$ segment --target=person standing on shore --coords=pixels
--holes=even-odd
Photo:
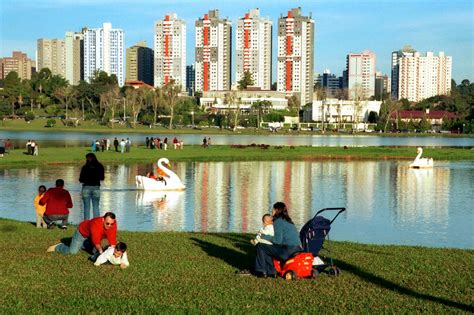
[[[126,143],[124,139],[123,138],[120,142],[120,152],[123,154],[125,150]]]
[[[118,152],[118,150],[119,142],[117,138],[115,136],[114,140],[113,145],[114,143],[115,151]]]
[[[81,169],[79,180],[83,185],[82,190],[82,194],[84,215],[84,219],[87,220],[90,218],[90,205],[92,202],[93,213],[93,217],[97,217],[100,216],[100,211],[99,207],[100,201],[100,181],[104,181],[104,167],[97,159],[94,153],[88,153],[86,156],[86,163]]]
[[[147,136],[145,140],[146,148],[149,148],[150,142],[150,140],[148,136]]]
[[[36,197],[34,199],[34,204],[36,212],[36,227],[39,228],[47,228],[47,224],[44,221],[43,216],[47,207],[39,204],[39,202],[42,198],[47,190],[45,186],[41,185],[38,189],[38,193]]]
[[[126,153],[130,153],[130,150],[131,142],[129,138],[127,138],[125,143]]]

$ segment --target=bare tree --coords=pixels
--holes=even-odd
[[[390,97],[384,101],[384,106],[386,110],[386,117],[383,117],[386,119],[384,127],[384,132],[388,131],[387,130],[388,125],[391,119],[391,117],[394,113],[398,113],[398,112],[401,108],[403,104],[402,102],[394,100]],[[398,119],[396,119],[397,123],[398,125]]]
[[[163,86],[163,93],[165,98],[165,102],[168,107],[169,107],[170,111],[170,116],[169,129],[173,128],[172,127],[173,120],[174,114],[174,109],[176,105],[178,100],[178,96],[181,91],[181,85],[176,84],[175,80],[171,79],[167,84]]]
[[[164,100],[163,89],[159,88],[156,88],[151,94],[151,102],[153,109],[154,118],[153,119],[153,123],[156,124],[157,120],[157,118],[158,108],[163,106],[164,104]]]
[[[65,104],[65,116],[66,122],[68,119],[68,109],[70,102],[74,96],[74,90],[72,86],[63,86],[58,88],[54,91],[54,93],[55,97],[59,99],[63,104]]]
[[[145,93],[144,88],[140,88],[136,89],[132,88],[130,88],[126,90],[126,99],[127,103],[130,107],[132,115],[133,120],[132,121],[133,127],[135,127],[137,123],[139,113],[143,107],[145,100]]]
[[[224,97],[224,101],[227,106],[228,106],[229,112],[233,112],[233,131],[236,131],[240,112],[241,98],[238,97],[236,91],[231,91],[227,93],[226,93]],[[231,107],[235,107],[235,108],[231,110]]]

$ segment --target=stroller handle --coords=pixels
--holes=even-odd
[[[327,211],[338,211],[334,218],[331,220],[330,224],[332,224],[339,215],[341,213],[347,210],[343,207],[336,207],[334,208],[325,208],[320,210],[316,213],[315,217],[321,213]]]

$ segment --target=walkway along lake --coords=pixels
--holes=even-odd
[[[474,147],[474,138],[464,137],[434,137],[429,136],[413,137],[385,137],[373,135],[277,135],[242,135],[230,134],[226,135],[214,134],[210,134],[212,144],[221,145],[262,143],[271,145],[304,146],[391,146],[454,147],[466,147],[470,148]],[[32,139],[36,140],[42,147],[89,146],[93,140],[107,138],[112,141],[116,136],[119,140],[128,138],[132,141],[132,145],[145,145],[145,136],[163,138],[167,137],[170,144],[175,135],[171,134],[161,134],[151,129],[149,134],[123,133],[97,133],[53,131],[49,132],[38,132],[0,131],[0,139],[11,139],[16,147],[24,147],[27,140]],[[204,135],[200,134],[179,134],[175,136],[184,141],[185,145],[197,144],[201,144]]]
[[[144,174],[153,168],[153,164],[141,165],[122,165],[106,166],[106,179],[102,186],[101,211],[114,210],[118,216],[120,230],[158,231],[242,232],[254,233],[260,228],[262,215],[270,210],[271,204],[282,199],[289,207],[291,216],[299,228],[322,207],[346,207],[347,211],[335,221],[331,235],[333,239],[367,243],[417,245],[439,247],[473,248],[474,162],[437,162],[435,169],[425,170],[408,169],[408,162],[380,161],[364,161],[344,162],[340,161],[292,162],[202,162],[173,163],[172,167],[188,188],[183,192],[143,192],[135,190],[135,175]],[[33,199],[39,185],[44,184],[51,188],[56,178],[63,178],[72,195],[74,204],[70,217],[71,223],[78,223],[82,218],[81,186],[78,182],[80,166],[50,166],[46,168],[0,169],[0,217],[22,220],[35,221]]]

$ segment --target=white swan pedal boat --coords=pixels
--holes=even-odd
[[[423,151],[421,147],[418,147],[417,150],[417,155],[415,159],[409,166],[411,168],[433,168],[433,159],[431,158],[421,158]]]
[[[136,177],[136,183],[137,189],[141,190],[152,191],[169,191],[184,190],[186,187],[181,181],[179,177],[172,171],[165,166],[169,164],[169,160],[166,158],[160,158],[157,163],[158,168],[166,175],[163,181],[158,180],[144,176],[138,175]]]

